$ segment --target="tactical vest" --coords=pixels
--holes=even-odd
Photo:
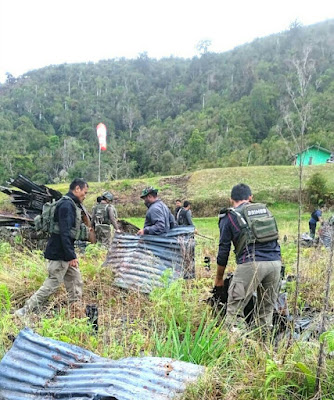
[[[239,258],[245,248],[252,244],[269,242],[278,239],[278,230],[276,221],[274,217],[267,208],[265,204],[259,203],[244,203],[238,210],[231,208],[225,208],[220,211],[219,220],[229,213],[235,215],[241,230],[240,236],[234,250],[237,258]]]
[[[34,218],[35,230],[39,232],[60,234],[59,223],[54,220],[55,212],[56,208],[61,202],[66,201],[71,201],[75,208],[76,213],[75,220],[75,226],[71,228],[70,233],[70,238],[77,240],[88,240],[89,232],[88,228],[82,221],[81,213],[81,209],[77,206],[71,197],[67,196],[63,196],[60,200],[46,203],[43,206],[42,213]]]
[[[94,221],[95,225],[103,224],[107,224],[110,225],[111,223],[109,212],[110,208],[115,217],[117,220],[117,213],[115,208],[113,205],[109,204],[100,203],[100,204],[95,205],[93,210],[94,216]]]

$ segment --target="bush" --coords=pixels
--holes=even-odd
[[[326,203],[330,196],[326,180],[319,172],[313,174],[307,182],[306,184],[307,188],[307,193],[310,204],[314,206],[318,206],[318,205]]]

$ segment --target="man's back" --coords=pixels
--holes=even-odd
[[[242,230],[239,224],[236,214],[231,213],[227,213],[219,222],[220,234],[220,238],[218,256],[220,265],[227,265],[228,257],[230,250],[230,243],[233,242],[235,248],[236,248],[241,236]],[[267,242],[261,243],[256,242],[245,247],[241,253],[237,258],[237,264],[240,264],[251,261],[275,261],[281,259],[280,247],[276,239]],[[239,206],[235,210],[240,212],[243,206]]]
[[[168,207],[159,199],[158,199],[150,205],[147,211],[145,221],[144,228],[145,234],[157,235],[161,234],[166,233],[172,228],[173,228],[175,224],[175,220]]]
[[[109,205],[106,203],[101,203],[95,205],[92,212],[92,216],[93,222],[95,225],[100,224],[110,224],[110,222],[108,213],[108,209]]]
[[[180,225],[189,226],[193,225],[191,213],[191,210],[189,209],[185,209],[183,206],[179,211],[177,217],[177,224]]]

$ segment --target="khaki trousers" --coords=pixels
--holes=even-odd
[[[254,312],[254,319],[256,326],[261,327],[270,328],[272,324],[274,305],[277,299],[278,295],[280,281],[281,261],[261,261],[259,262],[251,262],[242,264],[238,264],[229,287],[226,320],[227,323],[232,325],[239,324],[244,324],[244,309],[255,292],[257,293],[256,302]]]
[[[45,303],[51,295],[55,293],[63,282],[68,293],[69,297],[69,302],[71,303],[82,300],[82,290],[83,284],[81,274],[79,268],[75,268],[69,265],[69,261],[55,260],[48,260],[48,277],[38,291],[27,300],[25,306],[31,311],[39,307]]]

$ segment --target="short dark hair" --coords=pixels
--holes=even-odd
[[[192,204],[188,201],[184,201],[183,206],[184,207],[186,208],[187,207]]]
[[[248,185],[241,183],[236,185],[232,188],[231,195],[232,200],[236,201],[247,200],[249,199],[250,198],[248,197],[252,195],[250,187]]]
[[[180,202],[181,204],[181,200],[180,199],[176,199],[175,202]]]
[[[87,185],[88,188],[88,184],[84,179],[80,178],[75,178],[71,183],[69,188],[72,192],[78,185],[82,191]]]
[[[100,197],[99,195],[96,200],[98,202],[96,203],[101,203],[102,199],[101,195]]]

